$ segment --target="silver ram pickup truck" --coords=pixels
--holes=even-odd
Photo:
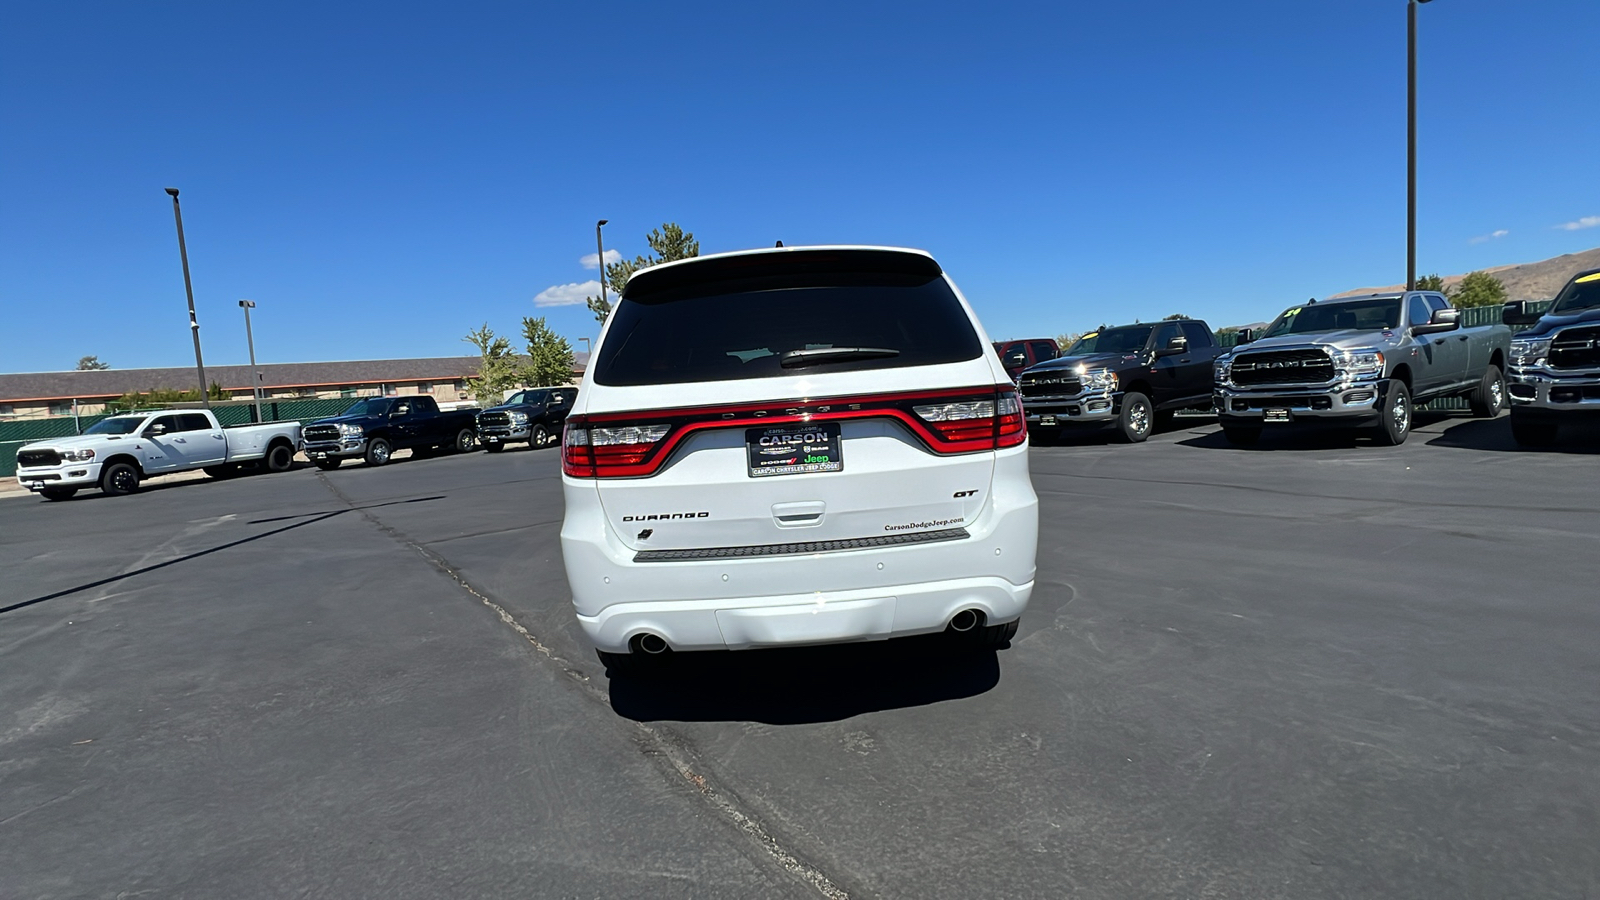
[[[1547,446],[1556,440],[1561,423],[1600,415],[1600,268],[1576,273],[1542,317],[1526,302],[1506,304],[1502,319],[1509,325],[1533,325],[1512,339],[1509,372],[1512,434],[1520,445],[1534,447]]]
[[[1474,415],[1492,418],[1503,409],[1506,397],[1504,373],[1512,336],[1503,324],[1462,328],[1459,313],[1442,294],[1430,292],[1394,292],[1312,302],[1285,310],[1260,336],[1216,360],[1213,404],[1228,441],[1237,445],[1255,444],[1264,428],[1289,428],[1310,423],[1370,428],[1379,444],[1399,445],[1411,431],[1414,404],[1442,397],[1468,396]]]

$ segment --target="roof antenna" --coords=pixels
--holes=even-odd
[[[775,244],[775,248],[781,248],[784,246],[782,240],[777,240]]]

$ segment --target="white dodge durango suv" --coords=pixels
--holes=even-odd
[[[970,307],[934,259],[921,251],[864,247],[794,247],[714,255],[660,265],[635,272],[604,327],[564,432],[562,551],[579,622],[608,664],[628,663],[630,654],[871,640],[949,630],[981,644],[1003,645],[1013,634],[1034,586],[1038,502],[1029,478],[1026,429],[1019,398]]]

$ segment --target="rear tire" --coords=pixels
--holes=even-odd
[[[1378,444],[1385,446],[1397,446],[1404,443],[1410,433],[1413,413],[1410,391],[1402,381],[1390,379],[1387,383],[1387,390],[1383,392],[1384,402],[1380,422],[1376,428],[1375,439]]]
[[[76,493],[78,488],[68,487],[56,487],[54,488],[45,488],[40,491],[41,495],[47,500],[54,501],[62,501],[72,498]]]
[[[1222,429],[1224,436],[1229,443],[1238,446],[1252,446],[1258,443],[1262,432],[1260,427],[1252,426],[1224,425]]]
[[[996,625],[987,625],[977,630],[974,645],[980,648],[996,650],[1007,648],[1018,630],[1021,620],[1013,620],[1012,622]]]
[[[1134,391],[1124,394],[1116,425],[1116,435],[1122,443],[1137,443],[1145,441],[1151,433],[1155,414],[1153,406],[1147,396],[1139,392]]]
[[[342,460],[338,459],[322,459],[314,461],[314,465],[322,471],[330,471],[338,468],[341,464]]]
[[[500,442],[489,442],[483,444],[483,449],[489,453],[500,453],[505,449],[505,445]]]
[[[1513,438],[1522,447],[1540,448],[1552,446],[1556,441],[1559,433],[1559,423],[1537,419],[1531,420],[1512,411],[1511,426]]]
[[[474,449],[476,441],[476,434],[470,429],[461,429],[456,436],[452,446],[453,451],[457,453],[465,453],[470,452]]]
[[[104,494],[114,496],[128,495],[138,491],[140,483],[140,473],[136,467],[126,462],[117,462],[106,467],[102,472],[100,485]]]
[[[386,465],[390,460],[392,453],[392,447],[388,440],[383,438],[374,438],[369,441],[364,456],[365,465],[376,467]]]
[[[285,443],[278,443],[269,447],[264,459],[264,467],[267,472],[278,473],[290,470],[293,466],[294,452],[293,448]]]
[[[531,448],[536,449],[544,446],[549,443],[549,434],[544,425],[535,425],[531,432],[529,442]]]
[[[1503,372],[1497,367],[1491,364],[1486,370],[1480,384],[1469,397],[1470,408],[1475,417],[1484,418],[1494,418],[1505,408],[1506,394]]]

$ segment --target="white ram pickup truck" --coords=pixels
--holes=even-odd
[[[280,422],[222,427],[210,410],[163,410],[105,417],[80,435],[26,444],[17,451],[17,478],[20,484],[52,501],[71,498],[79,489],[98,486],[107,495],[135,493],[144,478],[197,469],[219,478],[230,477],[249,465],[271,473],[289,470],[302,443],[300,422]]]

